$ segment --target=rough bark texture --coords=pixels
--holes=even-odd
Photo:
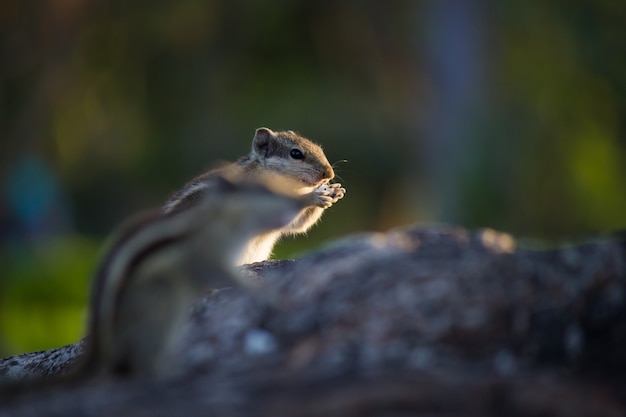
[[[626,414],[626,243],[622,236],[556,250],[539,251],[516,248],[513,238],[487,229],[471,233],[461,228],[439,227],[401,230],[350,237],[297,261],[270,261],[252,265],[246,270],[251,279],[263,280],[264,289],[255,294],[237,289],[217,290],[193,308],[179,352],[171,363],[174,376],[161,380],[131,380],[96,378],[67,385],[0,394],[0,416],[174,416],[210,415],[223,416],[397,416],[420,415],[471,416],[622,416]],[[59,371],[81,348],[75,345],[55,350],[0,360],[0,376],[48,375]]]

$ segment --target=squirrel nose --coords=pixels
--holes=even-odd
[[[334,178],[334,172],[332,168],[332,167],[329,166],[326,170],[324,174],[325,178],[331,179]]]

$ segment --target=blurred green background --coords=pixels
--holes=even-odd
[[[549,240],[568,239],[626,227],[626,2],[605,0],[530,1],[526,0],[340,1],[317,0],[227,1],[20,0],[0,2],[0,356],[54,347],[75,341],[82,335],[89,278],[105,238],[122,220],[138,211],[161,204],[174,189],[218,160],[233,160],[248,152],[255,128],[292,129],[322,144],[331,162],[347,159],[336,170],[348,193],[306,237],[281,243],[277,257],[295,256],[329,239],[364,230],[380,230],[411,223],[449,222],[471,227],[489,226],[523,236]]]

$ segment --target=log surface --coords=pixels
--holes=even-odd
[[[255,292],[232,288],[215,291],[193,307],[177,354],[171,359],[172,377],[158,380],[94,378],[76,383],[0,395],[0,416],[170,416],[174,415],[265,416],[385,416],[430,415],[461,416],[495,415],[622,416],[626,414],[626,239],[619,236],[553,250],[520,249],[511,236],[490,230],[468,231],[461,228],[441,226],[356,235],[335,242],[313,254],[294,261],[268,261],[244,267],[247,278],[261,282],[261,289]],[[82,352],[80,343],[49,351],[15,356],[0,361],[0,380],[60,374]]]

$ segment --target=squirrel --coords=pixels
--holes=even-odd
[[[83,354],[61,373],[39,378],[23,378],[0,382],[0,403],[15,400],[23,395],[56,386],[81,384],[92,377],[169,376],[176,373],[176,368],[167,360],[179,339],[179,333],[189,308],[210,290],[226,286],[255,287],[255,282],[245,278],[236,267],[235,261],[252,236],[287,225],[304,208],[311,204],[311,197],[275,192],[258,182],[233,183],[217,175],[213,180],[212,190],[200,196],[196,205],[177,216],[163,216],[159,209],[139,215],[122,225],[110,240],[95,273],[92,285],[87,336],[84,340]]]
[[[234,162],[223,167],[203,173],[190,181],[168,199],[164,205],[162,210],[165,215],[176,215],[195,206],[201,194],[213,188],[216,177],[222,176],[235,181],[259,179],[269,186],[309,197],[310,204],[294,216],[291,222],[283,227],[260,234],[251,238],[235,264],[239,265],[262,261],[268,259],[276,242],[283,236],[305,233],[320,219],[324,211],[343,197],[346,191],[339,183],[329,183],[335,176],[333,169],[320,146],[292,131],[283,131],[275,132],[267,128],[258,128],[255,133],[250,153]]]
[[[305,207],[311,205],[311,199],[306,196],[279,194],[258,183],[247,182],[233,183],[219,176],[212,178],[212,190],[196,196],[198,203],[176,216],[163,216],[160,212],[150,212],[129,221],[113,239],[96,274],[92,290],[86,353],[75,369],[78,374],[99,373],[103,371],[114,375],[163,375],[172,369],[164,365],[178,338],[177,333],[189,307],[211,289],[237,284],[245,286],[253,285],[237,273],[235,261],[252,236],[286,226]]]

